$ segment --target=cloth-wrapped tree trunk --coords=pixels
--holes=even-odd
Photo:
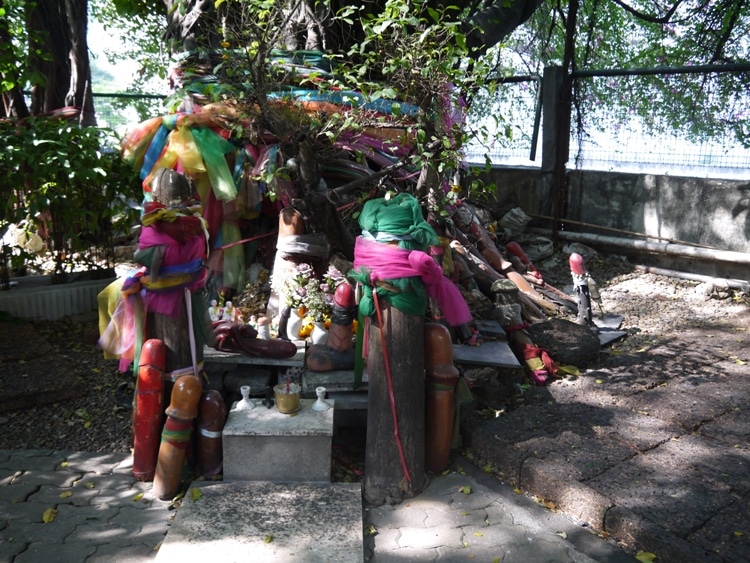
[[[381,304],[382,327],[378,326],[377,317],[372,317],[369,329],[368,352],[368,410],[364,486],[364,498],[373,505],[393,504],[416,495],[425,487],[427,480],[425,469],[425,394],[423,317],[403,313],[383,300]]]

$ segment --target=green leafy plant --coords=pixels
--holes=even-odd
[[[105,130],[78,126],[65,120],[33,118],[0,122],[0,142],[8,148],[0,155],[0,202],[3,220],[0,226],[3,233],[11,224],[24,222],[33,225],[54,256],[55,264],[54,273],[56,281],[65,281],[65,273],[72,269],[73,256],[78,253],[79,260],[86,261],[88,251],[93,247],[108,260],[111,256],[111,239],[117,231],[126,232],[137,220],[137,211],[130,203],[140,199],[140,183],[131,168],[124,163],[115,149]]]

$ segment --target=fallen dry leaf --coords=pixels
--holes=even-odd
[[[49,508],[43,512],[42,518],[44,523],[50,523],[54,521],[56,517],[58,512],[55,508]]]

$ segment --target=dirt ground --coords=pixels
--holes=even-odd
[[[594,253],[587,257],[587,266],[600,288],[604,313],[621,316],[625,337],[599,351],[599,355],[576,376],[564,376],[543,387],[519,384],[511,402],[475,412],[463,430],[465,451],[478,465],[555,510],[561,510],[602,534],[608,535],[634,551],[653,551],[664,561],[750,561],[750,518],[746,509],[750,498],[750,300],[741,290],[635,271],[628,262]],[[46,323],[22,323],[0,318],[0,449],[62,449],[78,451],[130,451],[133,375],[119,372],[117,362],[105,360],[96,346],[98,330],[95,316]],[[537,265],[547,282],[564,291],[572,291],[567,254],[583,249],[569,248]]]

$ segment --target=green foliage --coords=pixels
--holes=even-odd
[[[580,2],[575,36],[574,69],[581,70],[665,68],[715,64],[750,63],[750,12],[743,0],[719,0],[713,3],[694,0],[663,4],[640,1],[627,3],[634,9],[629,12],[613,0],[600,0],[592,2]],[[578,121],[585,129],[603,131],[631,122],[634,117],[647,129],[673,132],[698,141],[710,138],[733,140],[750,147],[750,114],[747,110],[747,93],[750,89],[750,71],[700,74],[663,74],[632,77],[607,77],[578,80],[574,103],[579,113]],[[536,10],[531,20],[512,37],[512,46],[524,71],[541,74],[545,66],[562,64],[565,45],[565,14],[557,7]],[[667,10],[677,5],[673,14]]]
[[[125,61],[138,61],[138,72],[132,77],[132,81],[126,91],[148,93],[153,90],[152,83],[156,80],[166,82],[169,63],[162,38],[165,21],[164,5],[160,0],[89,0],[89,20],[101,22],[106,30],[115,37],[128,40],[114,42],[118,49],[105,48],[104,53],[110,63],[115,64]]]
[[[41,39],[33,32],[29,32],[26,26],[26,1],[6,2],[0,8],[0,27],[3,33],[2,37],[9,37],[10,41],[0,40],[0,95],[9,92],[15,88],[23,89],[30,85],[43,85],[46,79],[35,69],[30,67],[25,63],[31,55],[42,61],[49,60],[49,55],[38,48]]]
[[[467,140],[465,109],[474,93],[482,87],[495,88],[494,80],[488,79],[489,69],[483,59],[474,60],[459,28],[460,14],[456,7],[435,8],[422,0],[386,0],[382,11],[366,12],[362,6],[349,5],[336,14],[329,14],[330,19],[361,26],[364,37],[345,53],[321,53],[285,50],[291,16],[286,6],[272,0],[253,2],[242,0],[228,0],[220,3],[219,21],[224,22],[220,30],[222,50],[196,58],[192,64],[183,65],[183,81],[187,92],[198,95],[206,102],[223,102],[238,108],[281,138],[315,139],[319,157],[342,135],[382,125],[382,117],[375,119],[371,108],[379,102],[387,105],[390,111],[389,125],[408,128],[409,137],[416,141],[407,167],[412,170],[433,167],[438,178],[450,177],[461,168],[463,147]],[[330,112],[314,114],[299,110],[289,98],[284,106],[270,102],[271,96],[292,88],[309,88],[340,93],[353,107],[339,113]],[[173,97],[173,108],[184,100],[185,91],[177,91]],[[327,2],[318,2],[319,13],[326,13]],[[210,76],[205,67],[206,59],[211,61]],[[442,201],[437,205],[444,206],[452,202]],[[247,133],[237,129],[238,136]]]
[[[0,153],[0,214],[3,218],[0,228],[4,233],[9,223],[36,225],[56,257],[56,274],[63,274],[71,253],[86,250],[92,246],[108,249],[113,233],[125,231],[137,220],[137,212],[128,204],[140,197],[140,183],[130,167],[124,163],[103,130],[94,128],[82,128],[66,121],[41,118],[29,118],[21,121],[7,120],[0,122],[0,142],[7,149]]]

